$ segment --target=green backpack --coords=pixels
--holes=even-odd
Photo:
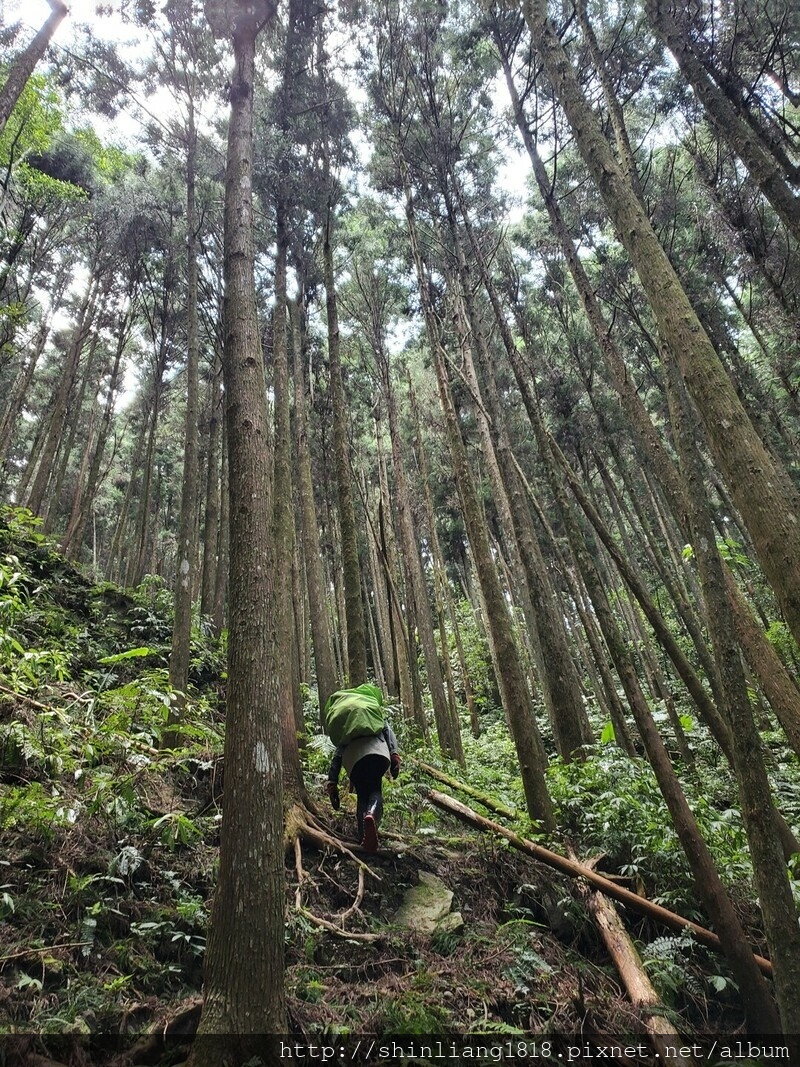
[[[324,719],[326,731],[336,746],[348,744],[358,737],[375,736],[381,733],[385,724],[383,709],[383,695],[377,687],[369,684],[364,684],[355,688],[337,691],[330,696],[324,710]]]

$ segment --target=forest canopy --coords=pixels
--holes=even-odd
[[[41,709],[58,707],[70,739],[79,709],[118,684],[136,709],[165,693],[145,747],[162,775],[209,746],[225,774],[217,871],[203,886],[204,1034],[287,1034],[294,994],[284,937],[288,900],[300,905],[309,853],[343,848],[346,826],[323,809],[326,740],[319,712],[334,691],[371,682],[384,693],[417,790],[438,772],[511,813],[518,836],[610,855],[614,878],[641,879],[641,895],[659,897],[669,854],[680,871],[676,908],[718,938],[725,1022],[750,1034],[800,1034],[800,464],[800,79],[800,10],[787,0],[523,0],[522,4],[445,0],[219,0],[101,5],[89,16],[49,0],[38,24],[0,24],[0,492],[4,509],[0,578],[0,830],[13,831],[22,788],[58,787],[60,770],[23,739]],[[36,612],[37,566],[48,598],[56,571],[126,607],[120,630]],[[667,837],[626,838],[614,812],[649,791]],[[196,1044],[192,1067],[246,1053]],[[134,616],[153,605],[144,644]],[[175,829],[199,848],[204,829]],[[83,625],[97,663],[80,648]]]

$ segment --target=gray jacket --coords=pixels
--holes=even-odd
[[[388,762],[392,754],[399,752],[397,740],[392,729],[387,723],[379,735],[360,737],[355,739],[347,745],[339,745],[336,749],[328,773],[328,780],[337,784],[343,763],[348,776],[357,762],[366,755],[373,754],[379,754],[384,755]]]

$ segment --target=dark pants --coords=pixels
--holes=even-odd
[[[363,817],[368,813],[373,815],[377,827],[380,822],[383,810],[382,787],[382,778],[390,764],[389,758],[377,753],[373,753],[364,756],[355,763],[350,774],[350,781],[357,794],[358,841],[363,839]]]

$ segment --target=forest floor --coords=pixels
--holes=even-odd
[[[124,1036],[142,1063],[177,1062],[182,1055],[141,1035],[193,1031],[200,1003],[203,957],[221,825],[224,659],[211,638],[197,638],[185,748],[165,753],[157,745],[170,703],[164,662],[169,645],[169,595],[157,582],[135,593],[94,584],[59,557],[30,525],[17,518],[0,523],[0,1033],[13,1036],[22,1062],[92,1065],[112,1057],[97,1035]],[[294,853],[287,854],[286,986],[292,1035],[304,1040],[360,1033],[451,1036],[478,1033],[498,1036],[578,1034],[588,1038],[641,1033],[640,1019],[628,1000],[576,882],[516,852],[501,840],[470,830],[433,807],[425,795],[430,784],[408,759],[398,783],[388,782],[380,853],[369,860],[361,894],[358,865],[342,854],[303,848],[301,886]],[[647,842],[624,840],[627,828],[642,837],[631,810],[613,813],[627,780],[605,754],[592,772],[568,770],[554,780],[563,827],[580,855],[605,851],[604,869],[694,918],[691,887],[670,840],[658,838],[665,853],[647,856]],[[738,1032],[743,1013],[723,961],[691,940],[628,914],[625,919],[679,1034]],[[424,935],[398,924],[397,911],[422,872],[438,876],[450,891],[464,925]],[[335,815],[325,806],[324,785],[328,751],[318,736],[304,750],[306,784],[334,834],[348,839],[354,824],[352,796]],[[738,871],[731,872],[731,888],[755,947],[763,952],[758,912]],[[655,799],[637,784],[636,802],[652,835],[664,833]],[[592,830],[590,793],[606,788],[601,828]],[[342,928],[339,935],[320,927],[315,916]]]

